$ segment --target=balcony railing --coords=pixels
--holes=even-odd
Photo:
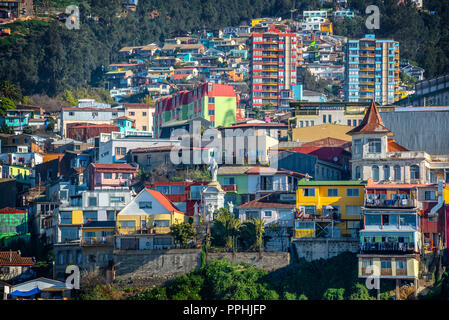
[[[235,184],[232,184],[228,185],[222,185],[222,187],[223,191],[230,192],[237,192],[237,185]]]
[[[366,199],[365,202],[365,207],[380,208],[412,208],[416,207],[416,200],[414,199],[398,199],[394,200],[380,199]]]
[[[369,242],[370,243],[362,243],[361,246],[361,252],[378,253],[413,253],[416,251],[413,243],[399,243],[381,242],[377,242],[373,243]]]
[[[113,236],[107,236],[105,237],[83,237],[83,239],[81,241],[81,246],[113,246]]]

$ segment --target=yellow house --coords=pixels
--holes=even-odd
[[[115,221],[92,221],[87,223],[82,226],[82,234],[81,243],[84,245],[108,245],[106,244],[113,245],[113,236],[115,232]]]
[[[148,131],[153,132],[153,114],[155,110],[155,106],[143,103],[124,103],[125,111],[125,115],[129,118],[135,121],[135,128],[140,131]]]
[[[335,225],[340,227],[340,236],[345,237],[358,237],[358,233],[362,216],[362,207],[364,204],[364,187],[366,181],[357,180],[343,181],[307,181],[304,179],[298,182],[297,197],[297,202],[298,217],[305,219],[304,222],[313,222],[313,217],[318,219],[328,217],[335,221]],[[310,223],[310,228],[297,227],[296,237],[312,237],[316,236],[312,231],[314,226]],[[297,226],[304,225],[304,224],[297,224]]]
[[[358,262],[358,274],[360,278],[366,278],[370,276],[377,276],[381,279],[405,279],[413,280],[418,278],[419,274],[419,256],[411,254],[402,256],[380,255],[364,255],[360,254]]]
[[[170,225],[181,223],[188,221],[187,217],[183,212],[179,211],[166,196],[157,191],[145,188],[124,208],[117,214],[117,228],[118,234],[132,234],[155,233],[170,233]]]

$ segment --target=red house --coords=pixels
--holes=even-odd
[[[203,189],[209,183],[205,182],[190,182],[182,181],[180,182],[157,182],[153,184],[147,185],[147,188],[156,190],[160,192],[166,196],[179,210],[183,212],[188,216],[193,216],[195,203],[201,204],[201,193]]]

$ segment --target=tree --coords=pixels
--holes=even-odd
[[[5,116],[8,110],[14,110],[16,109],[16,105],[15,104],[10,98],[4,97],[0,97],[0,115]]]
[[[263,236],[265,232],[265,228],[264,226],[265,222],[264,219],[255,218],[251,221],[253,221],[255,227],[256,235],[256,244],[259,250],[259,256],[263,255],[262,254],[263,242]]]
[[[359,283],[357,283],[354,288],[353,292],[350,296],[350,300],[374,300],[374,298],[370,296],[370,295],[367,288],[363,285]]]
[[[343,288],[337,288],[339,289],[333,288],[328,288],[323,295],[323,300],[344,300],[344,295],[345,289]]]
[[[2,124],[0,128],[0,133],[7,134],[14,134],[14,130],[11,127],[7,126],[5,122],[3,123]]]
[[[69,103],[73,106],[79,105],[78,104],[78,102],[74,97],[71,91],[69,90],[65,90],[62,96],[63,100]]]
[[[32,134],[32,128],[29,126],[25,126],[22,131],[23,131],[24,134]]]
[[[214,224],[212,228],[212,234],[215,244],[225,245],[228,249],[235,250],[235,243],[236,238],[239,234],[240,229],[242,225],[240,220],[237,218],[226,209],[224,208],[220,208],[214,212],[215,219]]]
[[[23,97],[22,98],[22,93],[19,85],[15,84],[14,85],[11,81],[5,80],[0,83],[0,96],[8,98],[17,103],[21,102]]]
[[[175,243],[180,244],[185,248],[188,244],[190,240],[195,240],[196,232],[192,224],[186,223],[181,223],[179,224],[174,224],[170,226],[170,232],[171,234],[174,238]]]
[[[153,106],[155,105],[155,102],[154,101],[149,94],[147,94],[141,99],[141,103],[147,104]]]

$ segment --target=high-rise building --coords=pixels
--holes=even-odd
[[[296,33],[285,33],[274,31],[259,33],[253,33],[250,38],[251,68],[251,105],[254,107],[260,107],[266,104],[270,104],[282,108],[289,108],[289,102],[293,97],[293,92],[292,88],[297,84],[297,78],[296,69],[298,60],[297,55],[299,51],[299,45]]]
[[[345,81],[344,91],[345,93],[345,100],[351,102],[367,102],[375,101],[382,105],[390,104],[400,99],[399,98],[398,90],[399,86],[399,43],[391,39],[376,39],[374,35],[365,35],[364,38],[357,40],[349,40],[345,46],[346,56]]]

